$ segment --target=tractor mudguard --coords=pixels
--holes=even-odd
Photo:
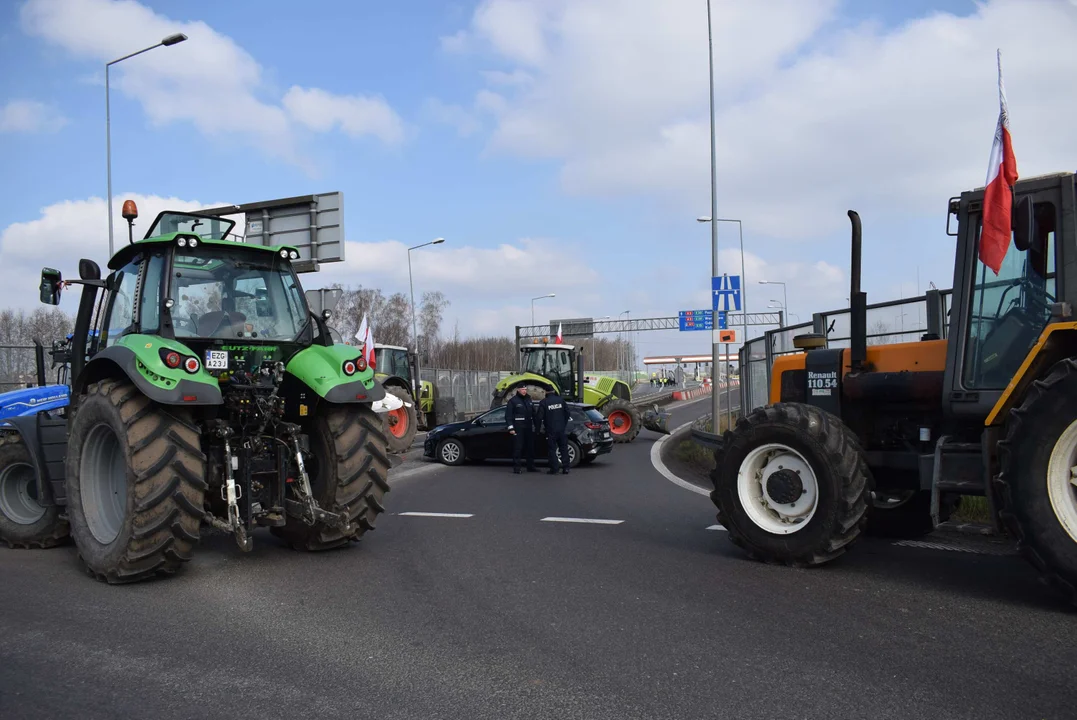
[[[652,431],[667,435],[671,434],[669,427],[669,421],[672,413],[659,410],[659,406],[655,405],[651,409],[644,412],[642,418],[642,423],[645,428]]]
[[[326,401],[339,404],[360,403],[372,403],[385,398],[385,388],[375,380],[374,370],[368,367],[349,376],[344,373],[344,364],[360,357],[361,349],[346,345],[336,345],[326,346],[314,345],[297,352],[288,362],[285,370]]]
[[[166,366],[160,355],[162,349],[178,352],[183,358],[190,357],[198,358],[197,354],[178,342],[154,336],[134,334],[121,337],[116,343],[95,354],[87,364],[80,380],[80,386],[88,383],[88,379],[97,376],[104,377],[110,374],[103,367],[108,361],[118,366],[138,389],[156,403],[167,405],[221,405],[223,401],[217,380],[206,371],[199,358],[199,370],[194,373],[189,373],[181,367],[173,369]]]

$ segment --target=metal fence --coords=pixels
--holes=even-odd
[[[35,348],[32,346],[0,345],[0,393],[37,384]]]
[[[768,331],[763,335],[744,344],[739,352],[739,366],[741,370],[741,405],[745,413],[768,404],[773,361],[776,356],[800,351],[793,346],[793,337],[812,332],[826,335],[829,348],[846,348],[850,346],[850,309],[845,309],[815,314],[810,322]],[[925,296],[867,305],[867,345],[876,345],[918,341],[925,332],[936,331],[942,339],[947,337],[952,296],[952,290],[931,291]],[[939,302],[928,301],[936,296]]]
[[[437,390],[438,397],[453,398],[455,402],[455,410],[458,415],[472,414],[487,411],[490,407],[494,390],[499,381],[512,374],[506,371],[469,371],[427,368],[421,368],[421,379],[432,383]]]

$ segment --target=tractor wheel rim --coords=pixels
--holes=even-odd
[[[812,518],[817,508],[819,492],[818,480],[810,465],[798,451],[778,442],[760,446],[751,451],[741,463],[738,474],[738,494],[740,502],[750,520],[765,531],[779,535],[788,535],[802,530]],[[790,491],[801,494],[794,500],[790,500]]]
[[[108,424],[99,424],[90,431],[84,443],[79,478],[82,508],[88,528],[95,539],[105,545],[111,544],[119,534],[125,520],[127,501],[127,464],[123,449],[113,429]]]
[[[630,431],[632,424],[631,416],[626,411],[620,410],[614,410],[607,418],[609,422],[611,431],[615,435],[621,435]]]
[[[1052,450],[1048,465],[1047,478],[1049,500],[1053,511],[1063,528],[1072,539],[1077,543],[1077,421],[1073,421],[1061,435]]]
[[[441,453],[442,459],[450,463],[455,462],[460,459],[461,450],[458,444],[454,442],[449,442],[442,446]]]
[[[0,474],[0,511],[7,518],[18,525],[30,525],[40,520],[48,510],[39,503],[37,498],[36,475],[32,466],[26,463],[16,463],[6,467]]]
[[[389,429],[392,435],[397,438],[401,438],[405,436],[409,429],[408,416],[404,408],[398,408],[387,413],[389,422]]]

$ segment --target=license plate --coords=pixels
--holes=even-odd
[[[609,439],[610,437],[610,432],[606,431],[602,431],[602,439]]]
[[[228,351],[208,350],[205,355],[205,367],[209,370],[228,370]]]

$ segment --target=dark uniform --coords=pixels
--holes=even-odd
[[[528,472],[537,472],[535,465],[534,439],[535,421],[535,405],[526,391],[521,395],[518,389],[507,403],[506,414],[508,428],[513,438],[513,473],[521,473],[520,466],[521,454],[525,449],[527,454],[526,459]]]
[[[546,432],[549,458],[549,474],[556,474],[559,465],[563,474],[569,474],[569,461],[567,428],[570,418],[569,408],[561,396],[554,392],[548,392],[540,404],[539,409],[540,428],[544,427]],[[562,462],[558,461],[557,450],[560,450]]]

